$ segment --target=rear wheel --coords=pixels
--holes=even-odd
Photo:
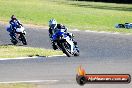
[[[11,39],[11,42],[14,44],[12,45],[16,45],[18,42],[17,40]]]
[[[76,48],[75,47],[74,56],[79,56],[80,55],[79,50],[80,49]]]
[[[79,52],[77,52],[73,55],[75,56],[79,56],[80,55]]]
[[[16,45],[18,42],[14,36],[11,37],[11,43],[12,41],[13,45]]]
[[[14,46],[15,45],[18,43],[18,42],[16,38],[15,33],[12,32],[8,35],[10,35],[11,39],[10,39]]]

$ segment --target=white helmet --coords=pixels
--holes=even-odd
[[[55,19],[51,19],[50,21],[49,19],[49,26],[51,29],[55,29],[57,25],[57,21]]]

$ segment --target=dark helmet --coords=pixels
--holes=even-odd
[[[11,18],[12,20],[16,20],[16,19],[15,15],[12,15]]]

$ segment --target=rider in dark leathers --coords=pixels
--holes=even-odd
[[[20,22],[15,16],[16,15],[12,15],[11,18],[10,22],[9,20],[10,27],[8,28],[7,29],[8,33],[9,32],[11,33],[9,34],[11,38],[16,37],[15,33],[17,28],[21,28],[19,27],[23,26]]]
[[[52,40],[52,36],[55,32],[55,31],[63,29],[66,34],[71,38],[72,38],[73,41],[76,47],[77,47],[77,42],[75,42],[74,37],[75,36],[71,33],[67,32],[68,28],[61,24],[57,24],[57,21],[55,19],[51,19],[49,22],[49,36],[52,42],[52,46],[55,51],[57,48],[57,46],[56,46],[54,41]]]

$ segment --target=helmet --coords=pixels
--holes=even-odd
[[[57,21],[55,19],[51,19],[50,21],[49,19],[49,26],[51,29],[55,29],[57,26]]]
[[[16,19],[15,15],[12,15],[11,18],[12,20],[16,20]]]

